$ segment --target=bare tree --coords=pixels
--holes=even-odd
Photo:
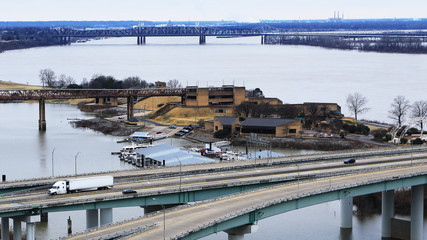
[[[167,88],[182,88],[182,86],[180,82],[176,79],[172,79],[174,80],[169,80],[167,83]]]
[[[402,122],[404,121],[405,116],[408,112],[411,107],[408,100],[403,96],[398,96],[396,97],[395,97],[392,104],[391,103],[391,108],[389,111],[389,118],[398,122],[398,126],[402,126]]]
[[[56,78],[55,73],[50,69],[42,69],[39,74],[40,80],[42,84],[43,87],[47,86],[50,87],[55,87],[56,81],[55,83]]]
[[[123,80],[123,86],[125,89],[134,88],[138,89],[142,88],[146,88],[148,87],[148,83],[144,80],[142,80],[137,76],[133,76],[135,77],[129,77]]]
[[[417,117],[421,118],[426,117],[427,115],[427,101],[417,101],[413,103],[412,108],[412,117]],[[422,130],[424,128],[422,118],[419,123],[417,124],[419,125]]]
[[[349,94],[346,99],[346,102],[349,110],[353,112],[354,114],[355,119],[357,120],[357,115],[361,113],[365,112],[369,110],[370,109],[366,107],[367,101],[366,97],[362,96],[361,94],[356,92],[357,93],[351,94]]]

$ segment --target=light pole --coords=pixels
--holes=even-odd
[[[299,174],[299,165],[297,165],[298,176],[297,179],[297,187],[298,185],[297,195],[299,198],[299,177],[300,179]]]
[[[54,177],[54,155],[55,147],[52,152],[52,177]]]
[[[178,157],[177,158],[178,162],[179,160],[180,166],[180,173],[179,174],[180,178],[179,187],[179,191],[181,192],[182,176],[182,164]]]
[[[163,240],[167,239],[165,237],[166,228],[165,219],[166,221],[165,212],[165,206],[162,204],[160,204],[163,210]],[[154,201],[156,201],[156,198],[153,198]]]
[[[80,152],[78,152],[75,156],[75,175],[77,175],[77,158]]]

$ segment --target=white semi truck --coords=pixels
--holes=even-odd
[[[59,181],[56,182],[48,192],[49,195],[64,194],[76,192],[81,191],[87,191],[96,190],[107,189],[113,186],[113,176],[98,176],[96,177],[78,178]]]

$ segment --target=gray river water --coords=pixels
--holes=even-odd
[[[427,55],[364,53],[353,51],[342,51],[308,47],[259,45],[259,38],[229,39],[208,38],[206,46],[199,46],[196,38],[149,38],[146,46],[137,46],[133,38],[101,40],[61,47],[51,47],[12,51],[0,54],[0,80],[39,85],[38,72],[44,68],[50,68],[58,74],[66,74],[75,78],[78,82],[95,74],[111,75],[119,79],[137,75],[150,82],[177,79],[185,85],[214,86],[229,84],[244,85],[248,88],[260,87],[266,96],[279,98],[288,103],[298,103],[310,101],[337,102],[343,107],[343,113],[348,114],[344,104],[346,94],[358,91],[368,98],[371,110],[360,117],[388,122],[387,113],[392,99],[398,95],[404,95],[411,100],[425,100],[425,77],[427,73]],[[38,132],[38,103],[9,103],[0,105],[0,174],[6,174],[8,180],[26,179],[55,176],[130,169],[135,167],[119,161],[111,152],[119,150],[122,145],[115,142],[122,137],[114,137],[88,130],[72,128],[67,118],[90,118],[92,114],[80,112],[75,106],[59,104],[46,104],[47,132]],[[348,234],[339,230],[339,201],[334,201],[276,216],[259,222],[259,231],[245,237],[252,239],[380,239],[380,216],[374,214],[364,218],[353,216],[354,230]],[[84,231],[84,211],[49,214],[49,223],[37,224],[36,239],[51,239],[66,236],[66,219],[70,216],[73,221],[73,232]],[[119,221],[144,214],[141,207],[113,209],[114,221]],[[185,141],[168,139],[164,140],[177,146],[188,146],[193,145]],[[226,233],[218,233],[204,239],[227,239]]]

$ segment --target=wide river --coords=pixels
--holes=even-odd
[[[79,84],[83,78],[89,79],[95,74],[111,75],[119,79],[137,75],[149,82],[177,79],[184,85],[217,86],[224,84],[244,85],[249,89],[259,87],[267,97],[277,97],[287,103],[298,103],[311,101],[326,102],[336,102],[342,106],[344,114],[349,114],[345,105],[345,98],[348,93],[359,92],[368,98],[370,110],[362,118],[389,122],[387,114],[391,102],[396,95],[403,95],[412,101],[425,100],[427,68],[427,55],[367,53],[296,46],[279,46],[259,45],[260,38],[247,38],[225,39],[208,38],[205,46],[199,46],[196,38],[148,38],[146,46],[136,46],[134,37],[117,39],[107,39],[63,46],[39,48],[11,51],[0,54],[0,80],[39,85],[38,73],[40,69],[49,68],[60,74],[72,76]],[[111,152],[119,150],[122,145],[115,143],[121,137],[113,137],[87,130],[72,128],[67,118],[90,118],[91,114],[80,112],[75,106],[59,104],[46,104],[47,132],[39,132],[37,128],[38,103],[10,103],[0,105],[0,174],[5,174],[8,180],[14,180],[65,175],[131,169],[135,167],[118,160]],[[259,232],[245,236],[250,239],[381,239],[381,216],[353,217],[354,230],[348,234],[339,230],[339,202],[335,201],[275,216],[259,222]],[[49,222],[37,224],[36,239],[50,239],[66,236],[66,219],[70,216],[73,221],[73,232],[84,231],[84,211],[49,214]],[[114,221],[119,221],[144,214],[142,208],[114,208]],[[169,139],[164,141],[179,146],[191,146],[189,142]],[[204,239],[227,239],[226,233],[218,233]],[[424,229],[427,237],[427,222]],[[290,152],[282,149],[276,151]]]

